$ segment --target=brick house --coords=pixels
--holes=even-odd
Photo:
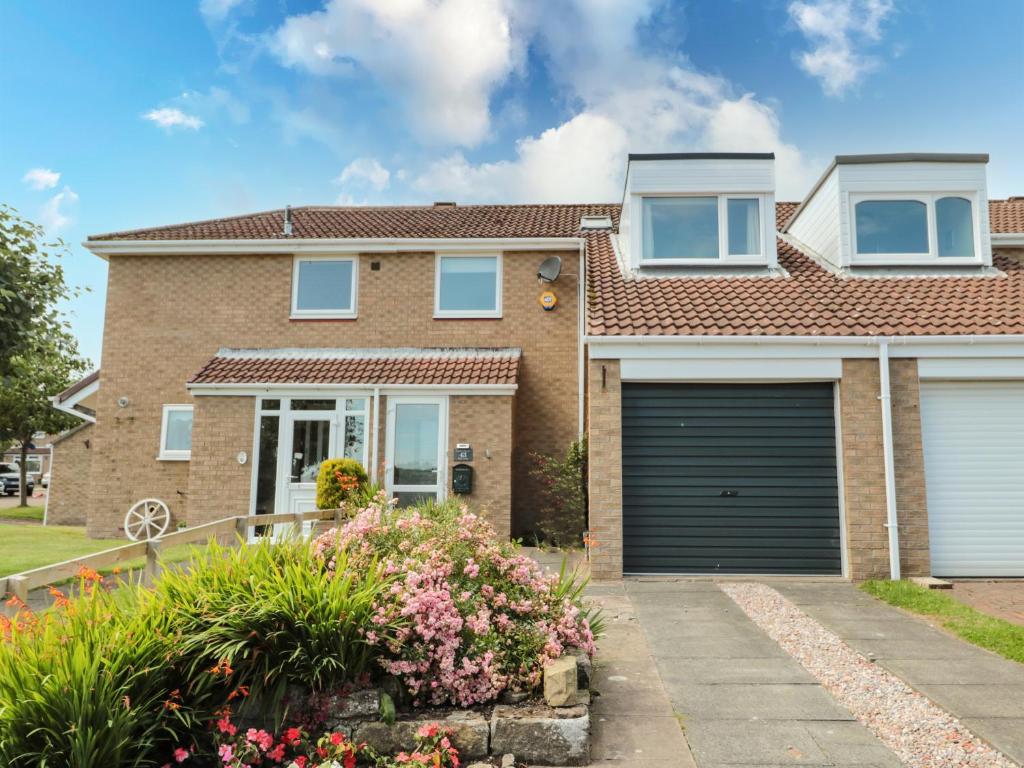
[[[590,441],[589,518],[595,576],[615,578],[624,573],[780,573],[848,575],[1024,575],[1024,300],[1024,199],[987,200],[985,155],[839,156],[802,203],[776,203],[774,157],[767,153],[631,155],[620,204],[305,208],[94,236],[85,245],[110,264],[102,364],[97,383],[87,524],[92,535],[117,535],[127,506],[143,497],[161,497],[179,519],[194,524],[228,515],[305,510],[313,505],[312,479],[323,457],[346,454],[362,460],[374,477],[402,500],[450,495],[455,464],[473,468],[470,501],[506,536],[537,528],[529,454],[561,451],[582,432]],[[541,263],[560,259],[561,272],[539,282]]]

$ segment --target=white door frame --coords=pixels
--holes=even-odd
[[[390,497],[394,497],[397,492],[429,492],[433,487],[436,491],[436,499],[441,500],[447,497],[448,411],[448,396],[425,397],[409,396],[387,396],[387,420],[385,454],[385,487]],[[419,404],[436,405],[438,409],[438,437],[437,454],[438,466],[436,486],[395,485],[393,480],[394,470],[395,429],[397,406],[404,404]]]

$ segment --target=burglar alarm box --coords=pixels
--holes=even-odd
[[[473,478],[473,467],[467,464],[458,464],[453,467],[452,474],[452,491],[459,494],[468,494],[472,492]]]

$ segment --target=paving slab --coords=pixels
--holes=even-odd
[[[671,706],[643,632],[620,582],[620,589],[587,590],[586,597],[605,611],[607,633],[600,639],[594,667],[592,710],[592,765],[612,768],[694,768],[695,764],[678,719]]]
[[[888,658],[880,659],[876,662],[904,680],[913,678],[918,685],[939,684],[983,685],[990,684],[1024,684],[1024,665],[1008,668],[1005,659],[987,656],[978,658],[969,657],[956,659],[945,659],[940,665],[931,659],[900,659]]]
[[[719,683],[812,684],[816,682],[812,675],[799,665],[794,666],[789,659],[774,657],[760,658],[727,658],[674,659],[671,665],[666,665],[660,673],[665,684],[694,685]]]
[[[656,587],[627,578],[625,586],[671,704],[681,720],[698,767],[707,768],[717,765],[870,765],[869,759],[882,768],[899,765],[890,751],[819,685],[805,669],[770,638],[720,589],[696,588],[682,580],[674,591],[663,582]]]
[[[818,590],[812,585],[776,585],[777,590],[856,650],[871,658],[959,719],[977,735],[1015,761],[1024,764],[1024,666],[961,640],[935,627],[924,619],[883,603],[848,585]],[[863,622],[885,621],[886,638],[864,637],[857,627],[858,618]]]

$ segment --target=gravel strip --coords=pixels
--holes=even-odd
[[[835,635],[768,586],[754,583],[727,583],[720,586],[756,624],[808,670],[834,698],[864,724],[909,767],[920,768],[962,766],[993,768],[1019,768],[1016,764],[975,736],[955,718],[898,678],[853,650]]]

